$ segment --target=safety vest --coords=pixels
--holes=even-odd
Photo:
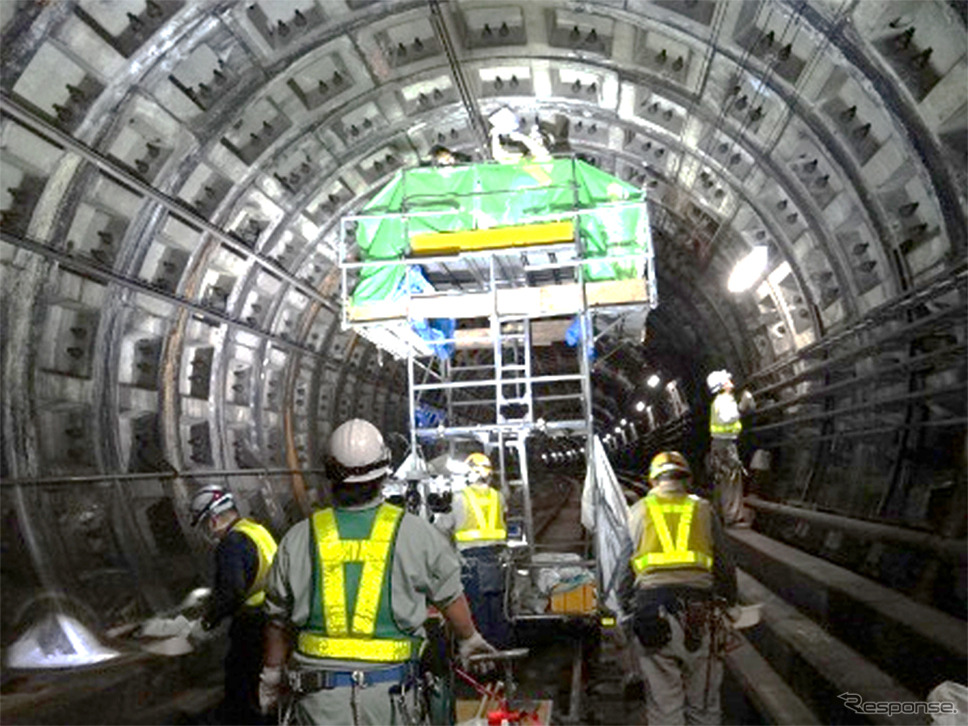
[[[404,510],[384,502],[379,507],[362,510],[335,510],[330,508],[315,512],[311,519],[313,535],[313,580],[316,588],[310,608],[310,617],[297,638],[297,649],[303,654],[320,658],[388,663],[406,661],[417,657],[421,640],[407,635],[395,624],[390,603],[390,568],[396,535]]]
[[[734,439],[738,437],[742,430],[742,425],[737,403],[731,393],[721,392],[713,401],[710,414],[710,433],[712,437]]]
[[[251,519],[244,518],[236,521],[232,527],[232,531],[238,531],[247,536],[254,544],[257,550],[259,563],[256,575],[247,592],[244,604],[251,607],[257,607],[265,601],[265,584],[269,570],[277,549],[277,545],[273,537],[266,528]]]
[[[494,541],[506,539],[507,534],[502,503],[499,492],[491,487],[482,487],[470,486],[463,490],[466,504],[465,511],[469,516],[472,512],[473,517],[467,516],[463,525],[455,534],[455,539],[459,542]]]
[[[662,569],[700,568],[711,571],[713,564],[713,550],[708,522],[703,522],[703,526],[693,528],[695,514],[701,500],[693,495],[670,498],[660,497],[654,493],[649,493],[644,500],[648,516],[645,522],[638,547],[632,559],[633,568],[637,574]],[[672,535],[673,527],[676,533],[674,541]]]

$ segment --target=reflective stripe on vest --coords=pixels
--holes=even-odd
[[[738,436],[742,430],[742,423],[739,421],[728,424],[719,424],[712,421],[710,425],[710,433],[713,435],[721,435]]]
[[[710,434],[714,437],[720,437],[737,438],[740,434],[742,430],[742,421],[738,418],[728,423],[723,422],[721,415],[721,407],[728,406],[735,410],[735,415],[738,415],[737,405],[732,398],[732,394],[726,393],[720,393],[713,401],[710,414]]]
[[[711,553],[688,549],[693,519],[699,499],[691,495],[680,503],[663,503],[650,493],[645,500],[648,514],[659,540],[662,552],[643,552],[647,546],[646,538],[647,528],[644,528],[639,547],[640,554],[633,558],[632,563],[635,572],[639,574],[647,570],[680,568],[684,566],[698,566],[708,570],[712,570],[713,560]],[[675,543],[673,542],[666,517],[667,514],[680,514]]]
[[[297,647],[301,653],[320,658],[358,660],[376,662],[401,662],[414,658],[416,639],[378,636],[375,631],[383,590],[389,586],[388,566],[399,520],[403,514],[402,509],[383,503],[376,513],[368,539],[341,539],[334,509],[317,511],[312,518],[318,557],[317,563],[322,582],[320,597],[325,621],[325,633],[303,630],[298,634]],[[362,564],[360,580],[354,600],[347,600],[344,566],[352,563]],[[352,622],[348,623],[347,612],[352,607]]]
[[[473,513],[473,522],[468,518],[463,527],[455,533],[455,539],[459,542],[490,541],[506,539],[506,529],[503,510],[498,491],[489,487],[484,491],[479,491],[474,486],[464,489],[465,500]]]
[[[257,550],[259,563],[256,575],[247,592],[247,597],[244,603],[246,606],[255,607],[261,605],[265,599],[265,584],[271,564],[277,549],[277,544],[272,536],[265,527],[252,520],[243,518],[239,520],[233,525],[232,530],[240,532],[247,536],[254,544]]]

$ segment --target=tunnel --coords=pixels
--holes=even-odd
[[[6,0],[0,3],[0,241],[2,641],[5,656],[44,613],[68,613],[99,649],[118,649],[118,628],[173,609],[212,576],[210,548],[190,521],[189,502],[198,485],[224,483],[248,513],[280,536],[326,497],[326,440],[340,422],[362,417],[380,428],[398,465],[414,442],[407,363],[346,323],[340,264],[347,217],[358,214],[403,170],[427,167],[440,146],[473,163],[492,160],[489,126],[503,108],[542,139],[553,157],[576,159],[644,193],[654,259],[655,305],[597,322],[589,362],[591,424],[620,480],[641,497],[650,459],[662,450],[680,449],[692,463],[698,493],[714,494],[704,464],[709,448],[710,372],[724,369],[757,400],[739,441],[753,528],[730,532],[744,598],[765,604],[763,620],[727,664],[727,712],[733,723],[901,723],[889,716],[845,710],[842,693],[859,693],[866,701],[922,702],[940,682],[966,682],[966,475],[968,259],[968,3],[952,0]],[[189,688],[222,667],[215,655],[199,653],[179,659],[145,655],[125,669],[102,664],[35,672],[3,664],[4,723],[171,723],[177,710],[198,714],[209,691]],[[559,477],[583,477],[585,446],[563,437],[536,436],[525,451],[537,498]],[[623,723],[635,714],[593,715],[610,698],[588,684],[594,669],[586,663],[566,692],[561,723]],[[732,272],[755,250],[766,262],[744,289],[733,291]],[[539,352],[543,371],[561,372],[572,349],[557,341]]]

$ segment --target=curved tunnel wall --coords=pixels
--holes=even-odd
[[[964,502],[966,34],[963,14],[942,2],[526,2],[215,1],[82,0],[62,3],[3,3],[2,154],[4,600],[19,606],[40,583],[95,603],[102,592],[123,591],[128,596],[95,608],[106,620],[171,603],[198,574],[200,543],[184,519],[188,490],[214,472],[242,469],[314,469],[332,425],[358,414],[390,432],[407,430],[406,369],[339,327],[339,283],[334,264],[339,215],[354,210],[399,168],[421,162],[436,142],[481,158],[481,119],[504,105],[541,122],[573,153],[649,190],[661,298],[646,330],[605,335],[595,382],[603,431],[611,429],[637,399],[645,369],[678,381],[700,427],[706,371],[723,365],[761,391],[769,405],[754,443],[774,452],[773,493],[857,516],[888,517],[918,526],[935,526],[934,509]],[[247,507],[280,530],[309,503],[315,476],[249,475],[229,480]],[[737,297],[724,291],[730,268],[755,243],[769,246],[770,272],[753,291]],[[626,440],[616,453],[634,465],[649,454],[645,441]],[[673,423],[683,412],[658,396],[656,426]],[[77,483],[27,484],[25,479],[89,476]],[[148,477],[111,480],[105,474],[148,473]],[[963,535],[963,519],[947,524],[951,536]]]

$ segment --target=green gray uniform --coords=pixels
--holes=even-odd
[[[390,559],[390,598],[393,616],[397,626],[409,635],[423,636],[429,603],[444,609],[461,595],[460,566],[456,553],[442,534],[426,521],[408,513],[403,513]],[[311,521],[306,519],[293,526],[280,543],[266,584],[266,609],[270,619],[282,625],[290,624],[299,629],[309,621],[311,600],[319,594],[313,589],[313,539]],[[296,702],[294,713],[297,723],[334,724],[353,724],[350,686],[308,693]],[[360,724],[388,725],[401,722],[388,693],[393,684],[379,683],[357,690],[357,708]],[[297,664],[313,668],[338,671],[363,670],[386,667],[390,664],[320,659],[294,653],[292,657]],[[379,499],[353,509],[363,510],[377,507],[383,500]]]

